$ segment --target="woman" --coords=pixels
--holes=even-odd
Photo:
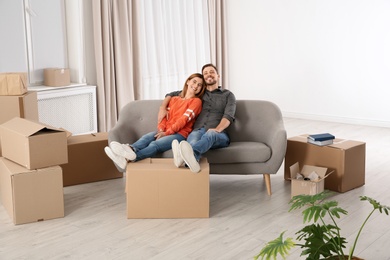
[[[144,135],[133,144],[123,144],[113,141],[104,149],[108,157],[117,165],[121,168],[126,169],[127,161],[136,161],[151,157],[154,155],[171,149],[171,144],[173,140],[178,140],[179,142],[186,139],[189,134],[192,130],[195,120],[201,111],[202,107],[202,99],[205,89],[203,77],[201,73],[194,73],[187,78],[180,96],[172,97],[168,105],[168,116],[159,123],[156,131],[151,132]]]

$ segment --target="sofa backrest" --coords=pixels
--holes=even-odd
[[[230,125],[227,131],[232,141],[251,141],[266,142],[268,134],[275,127],[279,127],[281,123],[283,125],[282,115],[279,108],[272,102],[260,100],[237,100],[236,118],[234,123]],[[132,140],[129,140],[130,143],[138,139],[144,134],[155,130],[157,126],[157,116],[162,100],[138,100],[129,103],[120,112],[118,123],[122,129],[123,135],[130,136]]]
[[[227,131],[232,141],[253,141],[264,142],[266,141],[270,131],[274,131],[275,127],[279,127],[283,122],[281,111],[278,106],[271,102],[262,100],[236,100],[236,106],[235,122],[228,127]]]

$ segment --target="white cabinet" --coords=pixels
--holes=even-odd
[[[90,133],[94,133],[98,131],[97,126],[96,86],[85,86],[50,87],[29,87],[29,91],[37,91],[38,105],[39,121],[46,124],[59,128],[64,128],[74,135]]]

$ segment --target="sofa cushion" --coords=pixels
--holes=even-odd
[[[225,148],[219,149],[210,150],[203,156],[207,157],[209,163],[221,164],[224,163],[252,163],[256,162],[261,163],[265,162],[270,159],[272,153],[270,148],[266,145],[262,143],[258,142],[231,142],[229,146]]]

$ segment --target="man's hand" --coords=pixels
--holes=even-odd
[[[168,121],[168,113],[167,109],[170,99],[171,101],[171,96],[167,96],[163,101],[159,109],[158,116],[158,123],[160,123],[164,117],[166,117]]]
[[[157,139],[155,140],[157,140],[167,135],[164,133],[166,132],[160,131],[158,132],[157,133],[154,137]]]
[[[207,132],[211,131],[210,132],[212,131],[220,133],[222,131],[220,131],[216,128],[209,128],[207,131]]]
[[[158,114],[158,123],[159,123],[164,119],[162,118],[166,117],[168,121],[168,110],[167,112],[166,108],[162,107],[160,107]]]

